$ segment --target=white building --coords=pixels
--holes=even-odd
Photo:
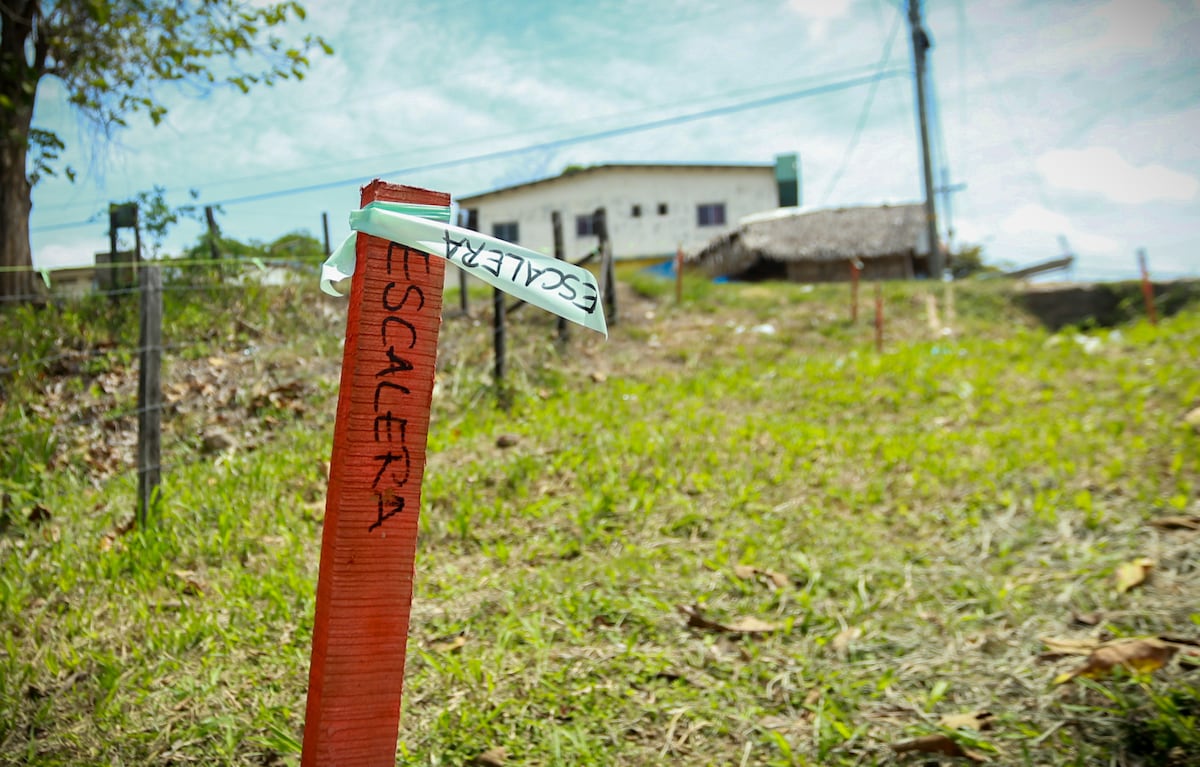
[[[673,255],[679,246],[692,251],[735,224],[744,216],[785,205],[798,205],[796,155],[781,155],[775,164],[608,164],[568,170],[561,175],[457,199],[472,228],[547,254],[553,254],[552,212],[558,211],[562,221],[565,258],[576,262],[595,248],[598,240],[592,225],[594,211],[603,207],[615,259],[662,259]]]

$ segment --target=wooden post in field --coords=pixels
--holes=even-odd
[[[215,220],[214,209],[210,206],[205,206],[205,213],[207,228],[210,259],[214,261],[219,260],[220,254],[218,245],[219,229]]]
[[[318,579],[311,663],[301,764],[307,767],[395,764],[407,637],[410,619],[419,508],[440,323],[445,261],[360,232],[351,288]],[[381,201],[449,206],[448,194],[375,181],[363,188],[361,204]]]
[[[877,352],[882,353],[883,349],[883,338],[884,316],[882,286],[880,282],[875,282],[875,339]]]
[[[556,259],[566,260],[561,215],[557,210],[552,212],[551,220],[553,233],[554,255]],[[557,341],[560,351],[564,350],[569,340],[568,320],[563,317],[559,316],[557,320]]]
[[[615,273],[612,250],[607,225],[605,208],[601,207],[595,210],[593,217],[593,225],[598,238],[598,246],[601,258],[601,263],[603,290],[603,298],[608,326],[611,327],[617,325],[617,307]]]
[[[321,219],[322,217],[322,224],[324,248],[325,255],[328,255],[332,252],[331,249],[329,229],[328,218],[327,212],[322,212]]]
[[[1147,257],[1145,249],[1139,249],[1137,253],[1141,277],[1141,284],[1147,315],[1152,325],[1157,325],[1157,313],[1154,301],[1154,290],[1149,275],[1148,270]]]
[[[856,258],[851,258],[850,262],[851,282],[851,323],[856,325],[858,314],[858,306],[859,284],[862,267],[862,262]]]
[[[460,312],[465,317],[469,317],[468,276],[466,271],[459,267],[458,272]],[[464,228],[477,231],[478,223],[478,216],[477,209],[464,210],[460,209],[459,214],[459,225]]]
[[[136,513],[137,527],[146,530],[157,501],[160,479],[162,394],[160,380],[162,357],[162,277],[160,269],[156,264],[143,262],[138,265],[138,277],[140,285],[138,397],[137,401],[138,425],[137,457],[138,463],[138,497]]]
[[[468,285],[468,274],[462,269],[457,269],[458,273],[460,313],[465,317],[469,316]]]
[[[493,329],[494,365],[493,376],[498,395],[503,396],[503,390],[506,366],[506,294],[498,288],[493,288]]]
[[[675,288],[675,299],[676,305],[682,305],[682,281],[684,254],[681,242],[677,248],[674,264]]]

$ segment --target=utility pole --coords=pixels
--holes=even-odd
[[[908,0],[908,16],[911,29],[911,37],[915,69],[915,82],[920,138],[922,154],[923,178],[925,191],[926,225],[929,248],[929,266],[931,278],[938,280],[942,279],[943,269],[942,254],[938,243],[935,204],[935,196],[926,109],[925,74],[925,53],[931,46],[922,24],[921,9],[921,0]]]

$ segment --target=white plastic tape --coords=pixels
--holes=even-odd
[[[356,231],[378,237],[443,258],[483,281],[522,300],[608,336],[599,287],[594,276],[585,269],[480,233],[450,225],[448,207],[374,202],[350,215],[351,234],[322,266],[321,289],[332,295],[339,295],[332,285],[354,273]]]

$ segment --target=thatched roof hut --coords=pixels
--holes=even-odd
[[[689,262],[700,264],[713,276],[724,276],[737,279],[787,279],[806,282],[849,280],[849,263],[857,259],[861,264],[863,278],[906,278],[928,272],[928,247],[925,229],[925,210],[922,204],[830,209],[802,213],[794,209],[782,209],[743,220],[740,226],[713,239],[700,251],[691,255]]]

